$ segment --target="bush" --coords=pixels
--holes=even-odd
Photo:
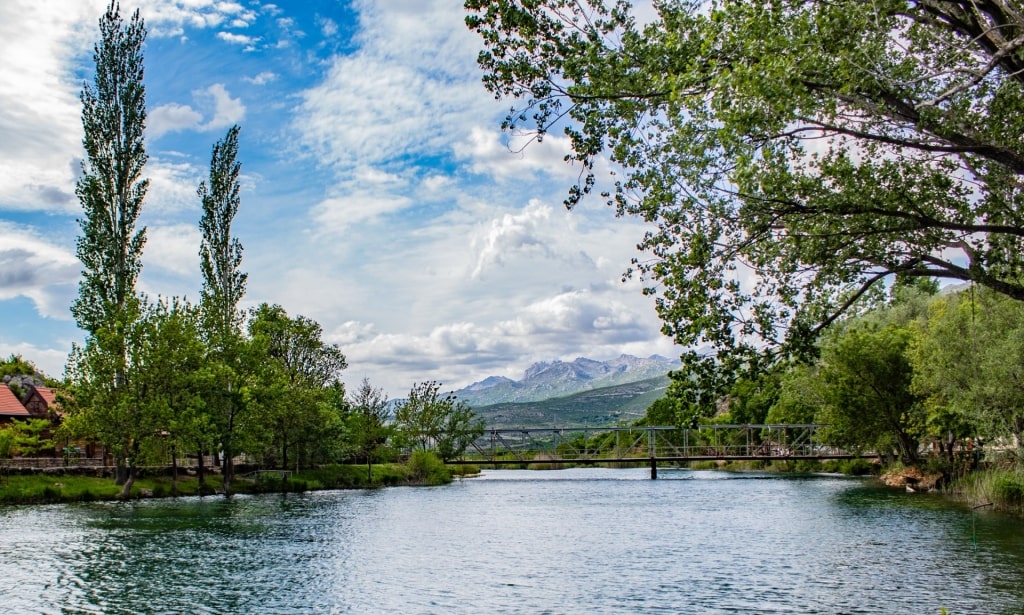
[[[981,506],[992,504],[998,509],[1024,515],[1024,471],[1017,469],[989,469],[971,473],[959,481],[953,491],[963,500],[973,506]]]
[[[412,453],[407,463],[407,477],[413,482],[428,485],[438,485],[451,483],[451,473],[438,456],[430,451],[417,450]]]
[[[999,504],[1004,507],[1010,508],[1024,506],[1024,476],[1016,474],[1006,474],[998,477],[993,484],[993,499]]]
[[[845,461],[840,467],[840,471],[844,474],[856,476],[864,476],[877,473],[878,469],[878,465],[873,463],[866,459],[860,458]]]

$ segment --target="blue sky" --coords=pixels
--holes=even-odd
[[[454,389],[496,374],[517,378],[531,362],[584,356],[604,360],[621,354],[677,356],[638,283],[620,281],[646,228],[636,219],[620,219],[596,197],[567,213],[560,204],[578,171],[562,162],[567,141],[554,135],[518,154],[516,140],[498,129],[510,101],[497,101],[483,88],[475,61],[480,41],[465,28],[460,0],[307,0],[299,1],[126,0],[122,13],[139,8],[150,32],[145,50],[150,188],[141,221],[148,234],[139,289],[151,296],[184,296],[197,301],[200,285],[197,185],[206,175],[212,145],[236,122],[241,128],[242,204],[233,230],[244,246],[243,268],[249,275],[245,307],[267,302],[319,321],[327,341],[340,345],[350,361],[343,378],[351,387],[365,377],[394,397],[404,395],[413,383],[433,378]],[[79,92],[92,71],[91,53],[106,0],[6,0],[0,10],[0,355],[18,353],[59,377],[72,343],[83,338],[69,314],[81,269],[74,252],[80,209],[73,190],[82,155]]]

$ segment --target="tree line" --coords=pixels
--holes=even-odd
[[[667,396],[650,407],[645,422],[686,426],[711,422],[749,424],[823,424],[822,441],[853,450],[876,451],[889,461],[915,466],[926,462],[943,471],[959,473],[969,468],[984,449],[986,461],[1011,467],[1024,463],[1024,304],[984,287],[970,287],[940,293],[934,281],[895,286],[888,302],[864,314],[838,322],[820,341],[816,360],[784,362],[757,376],[739,379],[717,409],[700,406],[695,380],[675,379]]]
[[[78,295],[71,310],[86,339],[72,347],[61,404],[65,414],[58,437],[96,442],[113,458],[124,495],[129,494],[139,466],[195,455],[202,482],[205,454],[218,457],[224,493],[229,493],[236,456],[243,454],[267,467],[302,467],[318,463],[393,458],[408,447],[436,450],[443,458],[459,455],[482,425],[465,404],[439,393],[440,383],[426,381],[413,387],[407,400],[392,408],[383,393],[366,381],[349,396],[340,377],[348,362],[340,348],[324,341],[321,326],[307,317],[289,315],[281,306],[265,303],[248,310],[241,309],[248,276],[241,270],[243,247],[231,228],[240,204],[239,126],[233,126],[213,145],[208,178],[199,184],[196,195],[202,206],[200,255],[203,284],[198,305],[179,297],[151,299],[136,290],[147,233],[137,225],[150,182],[142,176],[147,159],[144,141],[146,114],[143,49],[147,29],[137,9],[126,21],[113,0],[99,21],[100,37],[94,48],[95,76],[81,94],[85,157],[75,190],[83,209],[76,252],[84,267]]]

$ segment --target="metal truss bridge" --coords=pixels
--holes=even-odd
[[[708,461],[760,460],[767,461],[875,458],[878,454],[870,452],[852,452],[824,444],[820,437],[825,424],[764,424],[760,425],[705,425],[691,429],[664,426],[618,427],[489,428],[469,446],[462,458],[447,462],[451,464],[499,465],[526,465],[535,463],[588,465],[614,463],[642,463],[651,467],[651,477],[656,479],[657,463]]]

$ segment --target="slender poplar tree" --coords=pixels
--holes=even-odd
[[[86,84],[81,94],[85,157],[76,191],[84,212],[79,221],[82,232],[76,243],[76,252],[83,265],[79,294],[70,309],[79,327],[88,333],[84,349],[76,348],[69,359],[68,372],[80,376],[74,384],[81,399],[103,399],[99,405],[80,405],[80,412],[73,422],[102,442],[114,456],[117,468],[117,484],[124,485],[123,494],[128,495],[133,481],[133,463],[140,455],[140,422],[129,417],[141,408],[131,392],[132,357],[128,342],[142,309],[136,290],[146,229],[135,230],[149,183],[141,175],[147,160],[144,143],[146,113],[142,47],[147,33],[138,9],[125,24],[117,0],[112,0],[99,21],[100,38],[94,48],[95,74],[93,86]],[[104,391],[103,396],[89,395]]]
[[[243,249],[239,240],[231,235],[231,226],[240,204],[240,186],[238,178],[241,166],[237,159],[239,126],[230,127],[225,137],[214,145],[211,159],[209,182],[200,183],[198,194],[202,202],[203,214],[200,223],[202,242],[200,250],[201,264],[204,282],[201,299],[207,328],[212,335],[215,349],[226,341],[218,338],[234,338],[240,335],[243,317],[238,305],[245,292],[247,274],[240,270]]]
[[[234,439],[238,416],[246,407],[238,394],[238,382],[241,377],[242,314],[237,306],[244,295],[247,275],[240,270],[243,249],[239,240],[231,234],[231,226],[240,204],[240,186],[238,178],[241,164],[237,161],[239,126],[230,127],[225,137],[214,145],[210,162],[209,182],[201,182],[198,191],[203,210],[200,226],[202,237],[200,256],[204,282],[201,297],[203,324],[209,348],[211,364],[216,367],[217,379],[222,386],[218,392],[211,392],[208,401],[214,415],[214,422],[218,426],[223,457],[222,462],[223,491],[228,494],[233,472]]]
[[[80,328],[94,336],[102,327],[111,325],[135,297],[135,285],[141,269],[141,255],[145,240],[145,229],[135,230],[149,182],[140,176],[148,158],[143,144],[146,115],[142,48],[147,32],[137,9],[128,24],[123,21],[117,2],[112,1],[99,22],[101,37],[94,49],[96,72],[93,86],[86,85],[81,94],[84,143],[87,159],[83,164],[83,174],[75,187],[85,215],[79,220],[82,232],[76,243],[77,254],[84,267],[78,296],[71,309]]]

